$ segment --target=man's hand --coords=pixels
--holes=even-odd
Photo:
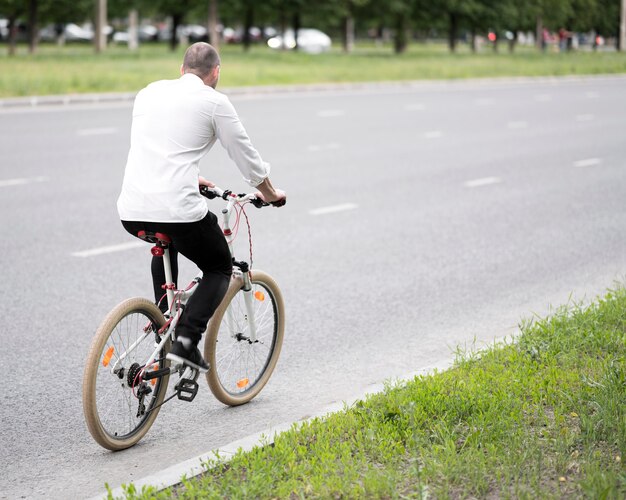
[[[283,190],[277,189],[273,189],[273,193],[268,196],[264,194],[259,191],[256,192],[256,196],[263,201],[272,205],[278,207],[285,205],[286,201],[286,194]]]
[[[216,187],[215,186],[215,184],[213,182],[209,181],[203,177],[201,176],[199,176],[199,185],[202,186],[206,186],[210,188]]]

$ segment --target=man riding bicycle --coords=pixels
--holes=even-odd
[[[286,193],[272,186],[268,176],[270,168],[253,146],[233,106],[225,95],[215,90],[219,79],[220,57],[210,44],[200,42],[190,46],[185,53],[179,79],[153,82],[139,92],[134,103],[130,146],[121,193],[117,201],[118,212],[125,229],[135,237],[141,231],[166,234],[171,238],[170,253],[174,283],[178,277],[177,254],[181,253],[201,269],[203,277],[196,290],[187,303],[186,308],[176,328],[176,340],[166,358],[204,372],[209,368],[197,347],[208,322],[226,293],[232,271],[231,255],[215,215],[210,212],[199,190],[202,185],[213,187],[212,183],[199,175],[199,162],[219,139],[247,182],[258,189],[257,197],[276,206],[282,206],[286,201]],[[158,304],[164,293],[165,276],[163,257],[153,256],[151,267],[155,298]],[[162,310],[168,306],[162,301]]]

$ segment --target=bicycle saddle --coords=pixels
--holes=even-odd
[[[152,244],[158,244],[164,247],[168,246],[171,242],[171,238],[167,235],[162,233],[156,232],[157,233],[142,230],[137,233],[137,237],[142,240]]]

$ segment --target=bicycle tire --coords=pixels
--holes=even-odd
[[[131,371],[136,372],[140,362],[145,362],[156,346],[155,333],[151,330],[144,339],[121,363],[124,370],[121,377],[112,373],[110,363],[116,361],[118,352],[125,351],[136,340],[129,338],[135,333],[139,337],[150,320],[157,329],[164,325],[165,320],[161,311],[151,302],[143,298],[131,298],[120,303],[108,314],[99,327],[93,339],[84,370],[82,395],[84,415],[88,429],[96,442],[105,448],[114,451],[126,449],[136,444],[149,430],[157,416],[166,393],[169,380],[169,374],[155,380],[154,385],[150,383],[152,391],[148,396],[145,414],[133,416],[135,408],[139,409],[139,403],[135,406],[134,390],[126,380],[132,378]],[[158,368],[169,367],[169,361],[164,358],[169,349],[172,341],[168,340],[159,362]],[[129,331],[123,339],[125,325]],[[113,422],[117,418],[121,422]]]
[[[284,334],[285,314],[282,294],[274,279],[262,271],[252,271],[252,293],[260,292],[255,303],[257,313],[264,310],[263,314],[256,314],[261,319],[257,324],[257,342],[253,344],[248,342],[244,334],[247,330],[243,300],[242,279],[233,279],[224,298],[208,324],[205,340],[204,353],[210,367],[206,375],[207,381],[212,392],[219,401],[231,407],[247,403],[261,391],[268,381],[277,363],[281,350]],[[262,360],[258,373],[251,373],[249,364],[244,363],[255,360]],[[233,310],[235,325],[229,325],[225,316],[229,307]],[[228,367],[224,366],[226,356],[230,356]],[[232,375],[226,372],[227,367],[233,369]],[[236,328],[238,338],[233,337]],[[243,386],[239,385],[242,381],[246,382]]]

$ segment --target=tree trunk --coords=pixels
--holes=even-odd
[[[30,0],[29,5],[29,29],[28,33],[29,41],[29,53],[32,54],[36,53],[39,38],[38,19],[38,0]]]
[[[458,26],[458,14],[450,12],[449,17],[449,48],[452,53],[456,51],[457,38]]]
[[[536,21],[536,45],[537,49],[541,51],[545,50],[545,46],[543,34],[544,27],[543,24],[543,20],[541,16],[537,16]]]
[[[107,0],[96,0],[96,26],[94,38],[95,50],[97,54],[105,50],[106,46],[106,36],[105,29],[107,22]]]
[[[351,53],[354,48],[354,41],[355,37],[354,30],[354,18],[350,15],[346,15],[342,20],[342,30],[343,38],[342,36],[343,51],[346,53]]]
[[[397,54],[404,53],[407,47],[406,26],[406,17],[402,14],[397,14],[396,21],[396,30],[394,42],[394,52]]]
[[[215,49],[219,51],[219,44],[218,19],[218,0],[209,0],[208,32],[209,38],[209,42]]]
[[[287,17],[286,13],[284,9],[282,9],[280,15],[280,25],[281,41],[282,39],[281,46],[281,50],[285,50],[287,49],[285,40],[285,36],[287,28]]]
[[[343,50],[345,53],[349,53],[353,51],[354,46],[355,34],[355,27],[353,13],[353,7],[352,0],[346,0],[346,15],[342,19],[342,35]]]
[[[172,14],[172,31],[170,41],[170,50],[175,51],[178,46],[178,41],[177,32],[178,28],[181,24],[183,19],[183,15],[179,13]]]
[[[129,28],[128,32],[129,36],[128,45],[129,50],[134,51],[138,50],[139,45],[138,22],[138,13],[137,9],[131,9],[129,13]]]
[[[242,41],[243,41],[243,47],[244,51],[248,51],[250,47],[251,43],[251,38],[250,31],[253,25],[254,21],[254,6],[253,2],[249,1],[246,4],[246,8],[244,22],[244,29]]]
[[[294,42],[294,50],[299,50],[298,39],[298,34],[301,27],[301,17],[299,9],[298,9],[294,12],[293,19]]]
[[[620,27],[618,41],[618,50],[624,52],[622,51],[626,51],[626,0],[621,0],[620,23]]]
[[[12,16],[14,17],[9,17],[8,24],[8,28],[9,32],[8,37],[8,55],[13,57],[16,53],[16,49],[17,33],[18,29],[17,24],[17,16]]]
[[[509,53],[513,54],[514,52],[518,37],[518,32],[516,31],[515,30],[513,38],[510,40],[509,41]]]
[[[471,48],[472,53],[477,53],[476,31],[475,27],[472,27],[471,32],[470,46]]]

